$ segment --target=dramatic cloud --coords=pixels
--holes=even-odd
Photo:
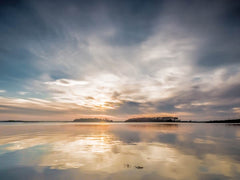
[[[0,108],[1,119],[11,118],[69,120],[81,116],[101,116],[122,119],[132,116],[174,114],[183,119],[207,119],[232,118],[239,117],[240,97],[240,69],[240,48],[239,34],[240,28],[240,3],[236,1],[221,0],[217,1],[153,1],[116,1],[77,1],[73,0],[65,1],[39,1],[2,1],[0,8],[0,38],[1,42],[0,49],[0,90],[1,95]]]

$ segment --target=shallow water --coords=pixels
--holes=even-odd
[[[165,179],[169,180],[174,179],[192,179],[190,180],[199,179],[207,180],[218,179],[239,179],[240,175],[240,124],[235,125],[225,124],[190,124],[134,123],[129,124],[81,123],[11,123],[2,123],[0,126],[0,180],[11,179],[25,180],[46,179],[58,179],[109,180],[128,179],[135,180],[142,179],[153,180]]]

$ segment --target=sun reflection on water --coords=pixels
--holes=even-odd
[[[7,127],[10,131],[6,131],[3,127],[0,127],[0,160],[5,161],[8,165],[8,159],[18,157],[18,160],[13,159],[9,162],[14,166],[18,164],[22,166],[30,166],[37,169],[42,168],[47,168],[54,170],[68,171],[74,169],[78,170],[78,173],[86,173],[91,174],[98,173],[108,175],[112,175],[116,174],[116,179],[121,179],[127,172],[132,179],[141,179],[141,173],[146,175],[150,173],[153,179],[183,179],[197,179],[200,177],[207,179],[217,174],[222,177],[234,177],[240,173],[239,144],[237,140],[240,131],[239,128],[229,127],[223,131],[218,131],[225,126],[220,127],[214,126],[208,128],[198,125],[158,124],[112,124],[74,124],[68,125],[64,125],[34,125],[30,128],[25,126],[16,127],[12,126]],[[8,168],[4,164],[0,164],[0,173],[2,168]],[[33,155],[31,160],[28,156],[33,153],[38,155],[37,157]],[[17,155],[9,156],[11,153]]]

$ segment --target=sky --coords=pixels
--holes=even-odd
[[[132,117],[145,116],[177,116],[183,120],[202,120],[240,118],[240,1],[234,0],[191,0],[127,0],[90,0],[86,1],[76,0],[1,0],[0,6],[0,120],[16,119],[29,120],[71,120],[82,117],[98,117],[116,120],[125,120]]]

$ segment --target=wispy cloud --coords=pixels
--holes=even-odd
[[[24,95],[28,94],[28,92],[20,91],[19,90],[18,94],[23,95]]]
[[[0,93],[5,93],[7,91],[5,90],[1,90],[0,88]]]
[[[120,118],[145,114],[167,114],[176,113],[184,119],[204,119],[228,117],[230,112],[235,115],[240,104],[240,90],[239,51],[238,31],[240,27],[238,20],[239,14],[235,10],[240,3],[224,1],[213,1],[191,2],[191,9],[188,2],[170,1],[148,2],[122,1],[101,2],[95,1],[88,3],[69,0],[71,1],[61,1],[57,4],[47,1],[24,1],[13,8],[10,3],[0,8],[2,12],[0,22],[0,39],[7,43],[0,47],[1,68],[0,75],[0,86],[6,90],[0,90],[3,97],[1,102],[3,118],[11,117],[6,113],[19,114],[30,114],[42,117],[52,113],[52,118],[58,119],[57,113],[65,114],[69,118],[88,115],[103,115]],[[7,12],[11,9],[11,13]]]

